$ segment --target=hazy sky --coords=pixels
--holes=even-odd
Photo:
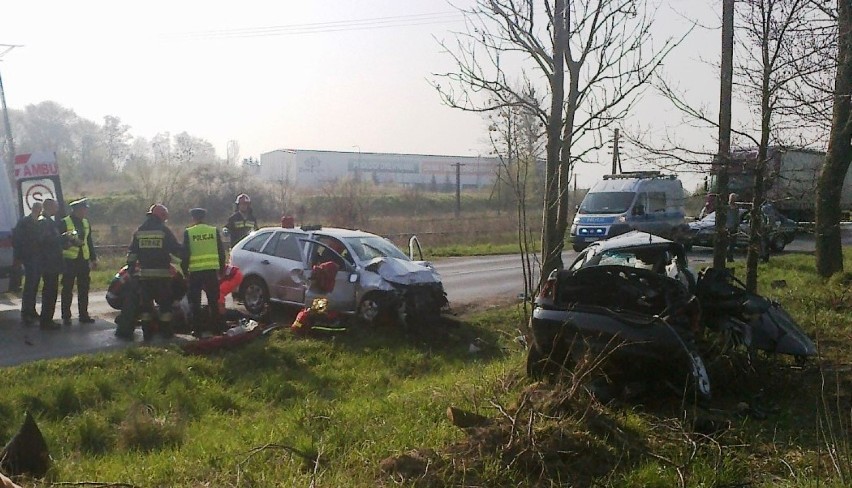
[[[92,0],[7,0],[0,7],[0,43],[25,45],[6,54],[0,63],[9,106],[16,109],[51,99],[98,123],[107,115],[119,116],[135,136],[150,137],[160,131],[186,132],[209,140],[223,157],[229,140],[238,140],[243,158],[280,148],[463,155],[488,153],[486,125],[481,115],[446,108],[428,82],[433,74],[454,68],[434,38],[451,40],[450,31],[464,29],[462,18],[445,0],[300,0],[223,2],[194,0],[129,2]],[[718,104],[718,83],[715,69],[700,60],[717,60],[719,31],[699,29],[666,61],[666,71],[714,111]],[[709,26],[719,25],[713,9],[719,9],[717,0],[662,0],[654,35],[659,39],[685,31],[687,25],[681,13],[696,17]],[[632,123],[651,121],[678,129],[681,117],[649,94],[635,112]],[[609,169],[607,152],[600,150],[601,165],[579,167],[580,185],[589,184]]]

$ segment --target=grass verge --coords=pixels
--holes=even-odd
[[[786,255],[761,267],[760,290],[781,302],[819,343],[822,357],[802,367],[783,357],[761,357],[752,373],[714,379],[718,395],[713,404],[693,409],[673,396],[655,396],[604,406],[573,385],[530,384],[523,375],[524,351],[516,341],[522,315],[516,307],[493,307],[417,330],[357,328],[336,336],[297,338],[284,330],[232,352],[203,357],[185,356],[176,349],[136,347],[126,351],[48,361],[4,369],[0,385],[0,441],[11,437],[27,409],[34,414],[56,461],[47,479],[26,481],[26,487],[71,482],[107,482],[141,486],[651,486],[849,486],[852,393],[852,301],[850,273],[826,282],[814,276],[811,255]],[[486,424],[459,430],[448,422],[445,413],[449,405],[486,417]]]

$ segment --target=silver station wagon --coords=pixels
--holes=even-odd
[[[272,302],[286,305],[302,307],[317,294],[311,286],[312,266],[331,260],[339,266],[333,290],[326,294],[330,309],[371,322],[388,321],[410,323],[437,318],[448,303],[439,274],[428,261],[414,261],[412,256],[407,256],[387,239],[364,231],[314,226],[297,228],[272,227],[259,229],[242,239],[231,251],[231,262],[240,268],[244,277],[238,295],[250,313],[260,313]]]

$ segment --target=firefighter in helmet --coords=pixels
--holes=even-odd
[[[127,253],[127,265],[129,270],[136,275],[138,295],[131,292],[129,300],[139,299],[139,316],[145,341],[153,337],[153,323],[154,301],[158,307],[157,315],[160,334],[167,338],[173,336],[172,319],[172,310],[174,299],[172,282],[175,270],[171,265],[172,261],[179,262],[183,249],[172,232],[165,224],[169,216],[168,208],[161,204],[153,204],[149,208],[145,222],[135,231]],[[128,315],[116,320],[117,324],[116,336],[131,340],[135,321],[133,307],[128,307],[128,311],[122,310],[122,315]]]
[[[251,199],[247,194],[243,193],[236,197],[235,202],[235,210],[234,214],[230,216],[225,227],[230,237],[230,246],[231,248],[244,237],[253,231],[258,229],[258,225],[251,206]]]

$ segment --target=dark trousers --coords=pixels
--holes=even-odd
[[[21,284],[22,274],[19,266],[13,266],[10,273],[9,280],[9,291],[15,292],[21,290]]]
[[[734,257],[734,253],[737,242],[737,237],[738,229],[735,228],[733,229],[728,228],[728,241],[727,260],[732,261]]]
[[[81,258],[76,259],[64,259],[64,271],[62,279],[61,305],[62,315],[63,319],[71,319],[71,303],[73,296],[73,289],[76,280],[78,295],[77,299],[78,307],[78,317],[88,317],[88,299],[90,280],[90,271],[89,262]]]
[[[216,270],[205,270],[203,271],[189,272],[188,302],[190,303],[193,317],[193,328],[196,333],[205,330],[211,330],[215,332],[221,331],[224,327],[218,310],[219,288],[219,282]],[[203,317],[201,313],[201,291],[203,290],[207,298],[210,317]]]
[[[173,333],[171,321],[172,319],[172,309],[174,301],[172,294],[172,280],[169,278],[160,278],[156,279],[150,279],[140,280],[141,304],[140,311],[143,318],[143,333],[145,333],[145,317],[148,317],[148,323],[153,319],[154,307],[154,302],[158,306],[157,317],[162,335],[169,336]]]
[[[40,321],[44,323],[52,321],[55,310],[58,292],[59,278],[59,274],[50,274],[46,273],[41,276],[43,283],[42,291],[41,308]]]
[[[41,272],[37,259],[29,259],[24,262],[24,282],[22,298],[22,316],[27,317],[38,317],[35,305],[38,288],[41,278]]]

